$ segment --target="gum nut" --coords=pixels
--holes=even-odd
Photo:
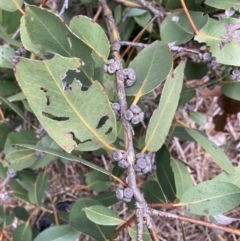
[[[137,159],[136,165],[140,168],[143,169],[147,166],[147,162],[146,159],[142,158],[138,158],[140,159]]]
[[[131,199],[125,198],[121,199],[126,202],[131,202]]]
[[[124,114],[125,119],[129,121],[133,118],[134,115],[131,110],[126,110]]]
[[[109,65],[114,63],[116,61],[114,59],[110,59],[108,60],[107,61],[108,66]]]
[[[108,66],[106,65],[104,65],[104,72],[107,73],[108,71]]]
[[[124,197],[127,198],[132,198],[133,196],[133,190],[131,188],[127,187],[123,190],[124,194]]]
[[[113,154],[113,158],[115,161],[119,161],[123,159],[123,156],[121,152],[119,151],[114,151]]]
[[[141,168],[137,165],[135,163],[134,168],[135,172],[137,173],[141,172]]]
[[[142,168],[142,173],[145,174],[152,170],[152,167],[153,166],[150,165],[146,166],[143,170]]]
[[[136,159],[140,158],[144,158],[145,156],[145,154],[143,153],[137,153],[136,155]]]
[[[114,113],[117,120],[120,120],[121,118],[121,113],[120,115],[119,111],[114,110]]]
[[[113,109],[119,111],[121,108],[120,104],[116,102],[111,104],[112,108]]]
[[[139,123],[140,121],[140,119],[138,115],[136,115],[131,119],[131,123],[134,124],[134,125]]]
[[[135,81],[130,79],[127,79],[126,82],[126,86],[130,87],[131,86],[133,85]]]
[[[126,169],[129,165],[127,161],[123,159],[124,160],[121,160],[118,162],[118,166],[122,168]]]
[[[117,198],[121,200],[122,198],[123,200],[124,194],[124,193],[122,189],[118,188],[117,188],[115,193]]]
[[[136,80],[136,76],[134,72],[132,72],[128,74],[128,78],[131,80],[135,80],[134,81]]]
[[[147,163],[147,165],[151,165],[152,163],[151,158],[147,155],[146,154],[145,159]]]
[[[129,109],[135,114],[139,114],[141,112],[141,108],[137,105],[131,105]]]
[[[144,112],[142,112],[138,114],[140,121],[141,123],[144,119]]]
[[[116,68],[115,65],[111,64],[112,65],[108,65],[107,70],[108,73],[112,74],[116,72]]]
[[[131,73],[131,69],[127,68],[123,69],[123,74],[126,76],[130,75],[128,74]]]

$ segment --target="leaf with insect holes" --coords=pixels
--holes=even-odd
[[[69,153],[75,149],[84,151],[95,150],[103,147],[111,150],[115,149],[108,144],[115,142],[116,136],[116,120],[108,99],[102,87],[98,82],[94,82],[87,90],[83,91],[80,81],[73,81],[72,85],[65,82],[64,79],[66,77],[68,70],[74,70],[79,71],[80,64],[80,60],[76,58],[67,58],[56,55],[53,59],[44,61],[33,61],[28,59],[20,58],[19,62],[16,66],[16,77],[19,84],[25,94],[31,108],[43,127],[44,127],[53,140],[61,147]]]
[[[62,20],[62,19],[50,11],[48,10],[33,6],[26,6],[26,14],[22,17],[26,20],[20,24],[25,24],[24,30],[21,34],[21,38],[23,39],[23,34],[26,40],[24,44],[25,47],[30,50],[35,49],[35,51],[39,51],[49,53],[56,53],[66,57],[77,57],[82,59],[85,64],[80,67],[82,71],[77,74],[83,78],[90,83],[93,82],[94,66],[94,62],[92,56],[92,49],[88,46],[80,39],[74,34],[71,31],[68,27]],[[25,36],[26,34],[29,36]]]
[[[7,11],[12,12],[16,11],[19,7],[20,9],[23,4],[24,0],[1,0],[0,3],[0,8]]]
[[[222,64],[229,65],[240,66],[240,41],[239,32],[240,24],[237,19],[230,18],[226,18],[220,21],[214,20],[216,19],[209,18],[207,23],[204,27],[200,29],[201,35],[196,35],[194,39],[201,43],[206,43],[210,48],[212,54],[216,59],[217,62]]]
[[[163,89],[158,109],[155,110],[150,120],[146,135],[144,151],[148,150],[151,151],[156,151],[160,149],[165,140],[171,126],[171,123],[178,105],[180,95],[182,87],[185,63],[181,62],[174,72],[172,77],[171,73],[167,79]]]
[[[233,8],[238,11],[240,11],[240,1],[238,0],[207,0],[203,3],[205,4],[218,9],[226,9]]]

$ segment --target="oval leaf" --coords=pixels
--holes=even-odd
[[[216,164],[217,164],[223,169],[227,172],[230,173],[234,174],[235,172],[234,168],[231,163],[231,162],[227,156],[217,145],[212,142],[206,137],[204,135],[193,129],[187,128],[185,128],[185,129],[190,136],[203,148],[204,148],[207,153],[212,157]]]
[[[28,224],[30,223],[25,222],[21,224],[13,231],[13,241],[32,241],[32,230],[30,225]]]
[[[66,84],[64,77],[69,69],[75,69],[77,72],[80,65],[79,59],[75,58],[70,59],[56,55],[53,59],[44,61],[33,61],[21,58],[16,67],[16,77],[23,91],[26,96],[30,106],[40,122],[54,141],[66,151],[70,153],[74,149],[87,151],[88,150],[95,150],[104,147],[112,150],[115,149],[108,144],[114,142],[116,135],[116,120],[108,99],[101,86],[98,82],[94,82],[90,88],[86,91],[82,91],[80,82],[73,81],[71,88],[65,88]]]
[[[105,33],[100,25],[95,22],[94,22],[89,18],[85,16],[75,16],[71,21],[69,27],[72,31],[75,34],[88,46],[95,52],[97,56],[101,58],[104,61],[106,61],[109,55],[110,47],[108,39]]]
[[[70,241],[77,240],[80,234],[79,232],[72,228],[68,225],[59,225],[61,226],[57,226],[51,227],[45,230],[38,235],[34,240],[35,241],[44,241],[48,240],[55,241]]]
[[[161,148],[169,131],[173,117],[177,108],[182,86],[184,71],[185,64],[181,62],[174,72],[173,75],[169,75],[164,86],[159,104],[159,108],[155,110],[150,120],[146,135],[144,151],[148,150],[151,151],[156,151]]]
[[[88,219],[85,212],[84,211],[85,208],[96,205],[101,205],[100,203],[92,199],[87,198],[83,198],[75,203],[72,207],[70,213],[70,225],[75,229],[85,234],[90,236],[99,241],[105,241],[109,239],[113,234],[115,230],[115,228],[111,226],[104,226],[97,224],[93,222]]]
[[[181,198],[182,194],[186,191],[193,186],[192,180],[190,175],[185,165],[179,161],[175,160],[172,160],[171,163],[171,165],[174,175],[175,182],[177,194],[178,197]]]
[[[39,174],[35,183],[32,188],[29,192],[28,196],[31,202],[38,205],[39,206],[41,206],[43,200],[45,196],[45,192],[48,186],[48,174],[47,172],[43,172]]]
[[[97,224],[109,226],[114,226],[119,225],[124,223],[125,221],[119,218],[117,214],[111,210],[103,206],[97,205],[89,207],[88,207],[84,209],[85,212],[88,218],[88,219]]]
[[[23,5],[24,0],[1,0],[0,3],[0,8],[10,12],[14,12],[15,11]]]
[[[217,62],[222,64],[229,65],[240,66],[240,44],[238,32],[235,30],[239,29],[239,24],[237,19],[230,19],[226,18],[221,21],[219,21],[209,18],[207,24],[199,31],[205,35],[201,36],[196,35],[194,39],[201,43],[203,42],[210,47],[212,55],[215,57]]]
[[[169,50],[168,46],[163,43],[164,42],[156,41],[150,45],[139,53],[130,64],[129,67],[134,69],[136,76],[136,81],[133,86],[126,89],[126,95],[131,96],[135,96],[134,102],[137,103],[140,97],[150,92],[160,85],[162,81],[166,78],[170,71],[172,67],[172,57]]]
[[[221,1],[217,0],[206,0],[204,3],[204,4],[214,7],[218,9],[225,9],[234,8],[235,10],[240,11],[240,4],[239,0],[219,0]]]
[[[207,181],[199,184],[187,190],[182,196],[181,200],[181,204],[184,204],[187,208],[188,211],[194,214],[201,215],[205,215],[210,216],[224,213],[239,205],[240,201],[240,190],[237,186],[230,183],[223,182],[217,181]]]

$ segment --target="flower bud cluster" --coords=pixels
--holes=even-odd
[[[144,118],[144,114],[140,108],[139,106],[135,105],[131,105],[129,109],[125,111],[124,116],[124,117],[127,121],[131,121],[132,124],[137,124],[141,122],[143,122]]]
[[[120,64],[116,61],[113,59],[109,59],[105,65],[104,66],[104,71],[107,73],[112,75],[113,74],[118,70],[121,68],[121,64]]]
[[[146,174],[151,171],[152,171],[153,167],[153,160],[146,154],[142,153],[138,153],[137,155],[136,153],[136,161],[134,167],[135,172],[140,175]]]
[[[123,73],[125,84],[125,86],[129,87],[133,85],[134,84],[136,80],[136,76],[134,70],[131,68],[125,68],[127,69],[123,69]]]
[[[115,102],[116,103],[112,103],[111,106],[113,110],[113,111],[115,114],[117,120],[120,120],[121,118],[121,112],[120,114],[121,107],[119,103]]]
[[[124,187],[126,188],[121,187],[117,187],[116,192],[116,197],[120,200],[122,200],[126,202],[130,202],[133,196],[133,190],[129,187]]]
[[[127,160],[127,155],[126,153],[122,153],[118,150],[116,150],[116,152],[115,150],[113,154],[113,158],[117,163],[118,161],[118,166],[125,169],[128,168],[129,164]]]
[[[230,72],[230,79],[234,81],[238,81],[239,83],[240,79],[240,67],[234,67]]]

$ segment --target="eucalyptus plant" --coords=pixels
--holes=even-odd
[[[239,167],[235,167],[220,146],[211,141],[203,131],[190,127],[177,112],[184,107],[196,96],[196,88],[191,88],[186,80],[192,74],[196,80],[207,76],[208,80],[203,85],[211,89],[220,87],[223,95],[240,103],[240,53],[239,20],[240,2],[232,0],[204,0],[197,1],[187,0],[147,1],[143,0],[125,1],[114,0],[110,2],[103,0],[95,1],[65,0],[58,3],[48,0],[37,1],[9,0],[1,0],[0,5],[0,68],[1,132],[0,147],[1,151],[0,176],[4,181],[1,190],[0,222],[2,237],[15,241],[39,241],[54,240],[75,241],[81,235],[100,241],[117,239],[125,228],[133,240],[160,240],[153,217],[166,220],[176,219],[239,235],[240,230],[232,229],[218,224],[227,224],[234,220],[227,222],[219,221],[219,216],[240,205]],[[92,169],[86,174],[85,184],[98,183],[89,189],[100,194],[77,199],[63,215],[55,209],[53,225],[40,233],[33,224],[34,211],[49,208],[48,184],[50,176],[48,168],[54,160],[65,164],[67,161],[78,162]],[[194,141],[207,152],[217,166],[221,167],[221,173],[210,179],[194,185],[186,164],[175,158],[169,149],[172,139],[176,137],[184,141]],[[5,209],[10,194],[35,209],[31,212],[18,205],[12,210]],[[119,217],[115,203],[128,203],[127,220]],[[111,171],[86,157],[91,156],[107,158]],[[8,236],[6,230],[13,222],[15,216],[19,221],[19,225],[14,229],[12,237]],[[185,215],[178,215],[161,207],[177,208],[184,207]],[[201,216],[207,217],[209,221],[200,220]],[[194,120],[198,123],[197,112]]]

